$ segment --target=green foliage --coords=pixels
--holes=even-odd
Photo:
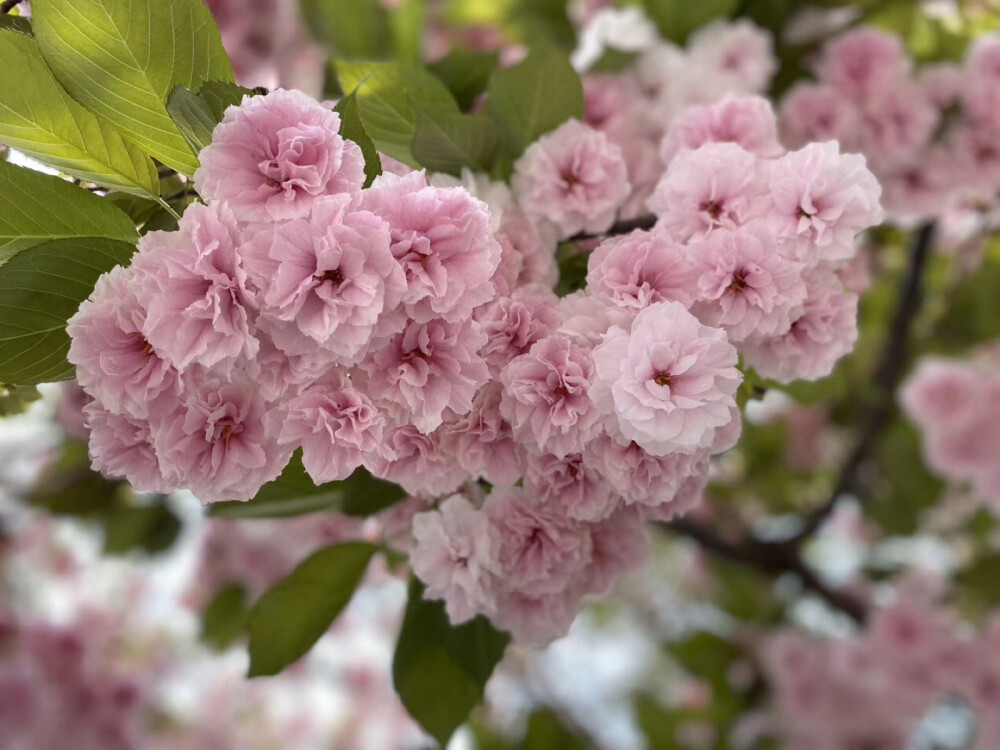
[[[211,143],[214,129],[218,123],[208,103],[197,94],[186,87],[180,85],[171,94],[167,103],[167,109],[176,126],[193,149],[198,152]]]
[[[102,120],[72,99],[54,77],[43,59],[35,38],[19,33],[0,32],[0,130],[0,141],[80,179],[138,195],[157,195],[156,169],[151,159],[126,140],[107,122]]]
[[[507,14],[506,23],[513,35],[531,47],[545,46],[560,49],[567,52],[576,46],[576,34],[567,12],[568,4],[565,0],[513,0]]]
[[[0,382],[21,385],[70,379],[75,371],[65,358],[70,345],[65,324],[92,291],[99,276],[117,265],[127,265],[135,247],[130,243],[101,238],[80,237],[49,241],[21,252],[0,268]]]
[[[351,542],[326,547],[310,555],[291,574],[264,593],[251,609],[249,616],[250,677],[275,675],[303,656],[329,627],[350,600],[371,558],[377,550],[372,544]]]
[[[24,386],[5,386],[0,383],[0,417],[9,416],[22,413],[34,402],[42,396],[34,385]]]
[[[123,212],[109,202],[62,179],[0,161],[0,265],[25,250],[51,240],[75,238],[104,238],[134,243],[138,238],[135,226]]]
[[[464,166],[476,171],[489,171],[496,158],[501,142],[501,133],[498,126],[485,116],[465,114],[458,112],[445,112],[434,117],[420,116],[412,145],[413,157],[423,166],[433,171],[442,172],[458,176]]]
[[[458,113],[457,105],[445,86],[429,72],[423,69],[394,62],[351,62],[337,61],[336,68],[341,87],[346,94],[354,93],[364,128],[379,151],[415,168],[418,164],[413,154],[411,146],[421,114],[432,118],[447,113]]]
[[[520,63],[494,75],[489,88],[486,111],[503,129],[510,157],[517,158],[527,146],[549,131],[553,130],[570,118],[583,118],[583,93],[581,81],[565,55],[548,49],[533,50]]]
[[[422,585],[414,578],[410,586],[408,604],[393,661],[393,679],[395,688],[410,715],[444,746],[457,728],[466,721],[470,713],[481,701],[486,682],[505,651],[510,636],[495,630],[485,618],[480,617],[457,627],[451,625],[441,602],[424,600]]]
[[[32,5],[34,32],[44,57],[55,76],[72,97],[112,125],[149,154],[182,173],[190,176],[199,165],[195,154],[165,109],[169,95],[178,85],[196,89],[207,80],[234,81],[232,70],[209,10],[201,0],[37,0]]]
[[[996,294],[1000,284],[1000,242],[994,242],[990,252],[980,268],[963,282],[949,296],[945,313],[938,323],[933,344],[935,349],[949,353],[963,352],[972,346],[1000,336],[1000,294]]]
[[[166,550],[175,540],[181,529],[181,522],[165,503],[163,497],[157,496],[146,502],[140,502],[124,482],[106,478],[91,469],[86,444],[78,441],[67,441],[56,461],[46,469],[36,487],[26,499],[29,504],[50,514],[78,518],[98,524],[104,530],[104,551],[108,554],[124,554],[133,550],[138,550],[153,554]]]
[[[258,91],[248,89],[226,81],[209,81],[202,86],[198,93],[199,97],[208,104],[216,123],[221,122],[228,107],[240,105],[245,97],[258,95]]]
[[[336,109],[341,118],[340,135],[356,143],[360,148],[364,157],[365,187],[370,186],[374,179],[382,173],[380,157],[374,144],[368,134],[361,119],[356,93],[352,93],[338,101]]]
[[[302,0],[302,9],[308,27],[315,37],[339,57],[350,59],[385,57],[389,50],[389,14],[380,0]]]
[[[990,609],[1000,606],[1000,587],[997,583],[1000,579],[1000,553],[990,552],[974,560],[955,575],[955,584],[959,597],[959,601],[964,611],[973,617],[984,617]]]
[[[447,87],[462,110],[469,111],[476,100],[487,88],[498,63],[499,55],[495,52],[488,53],[474,52],[456,47],[440,60],[428,66],[429,71],[440,79]]]
[[[220,588],[203,610],[201,616],[200,639],[215,650],[224,650],[235,642],[245,631],[249,612],[246,589],[241,583],[231,583]]]
[[[923,459],[921,435],[908,422],[898,418],[886,431],[877,449],[877,457],[883,474],[881,483],[865,505],[866,515],[875,520],[887,535],[911,535],[917,531],[921,514],[937,503],[943,489],[943,483],[928,470]]]
[[[289,464],[277,479],[267,484],[248,502],[221,502],[212,504],[207,511],[212,516],[247,519],[288,517],[323,511],[335,510],[353,516],[369,516],[386,508],[405,498],[405,493],[398,485],[373,477],[365,468],[359,468],[346,480],[315,485],[303,468],[300,452],[296,452]]]
[[[658,26],[663,37],[682,45],[693,31],[717,18],[726,18],[734,15],[741,5],[740,0],[701,0],[695,3],[688,0],[644,0],[644,5],[649,16]]]

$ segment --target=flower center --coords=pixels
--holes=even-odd
[[[718,220],[721,215],[723,208],[720,203],[713,199],[705,202],[700,206],[701,211],[707,213],[712,220]]]
[[[666,372],[660,372],[654,377],[654,381],[657,385],[662,386],[667,386],[670,384],[672,377],[670,373]]]
[[[733,275],[729,290],[735,292],[739,292],[743,290],[748,286],[744,271],[740,271]]]
[[[340,284],[343,280],[343,276],[339,269],[333,269],[325,272],[320,277],[320,282],[330,282],[336,285]]]

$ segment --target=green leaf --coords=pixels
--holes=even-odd
[[[643,0],[647,13],[658,26],[662,35],[668,40],[683,44],[693,31],[713,20],[732,16],[740,6],[740,0],[701,0],[694,2],[687,0]]]
[[[979,558],[957,573],[955,577],[955,584],[960,594],[961,603],[964,610],[975,615],[981,615],[1000,604],[1000,553],[993,552]]]
[[[296,452],[289,464],[277,479],[265,485],[254,498],[247,502],[223,502],[211,504],[207,513],[212,516],[247,519],[287,517],[325,511],[337,511],[354,516],[369,516],[405,498],[406,494],[398,485],[373,477],[365,468],[359,468],[346,480],[315,485],[303,467],[300,452]]]
[[[427,70],[392,62],[359,62],[337,61],[336,68],[341,87],[346,94],[355,93],[361,120],[366,131],[379,151],[413,167],[418,166],[411,150],[411,144],[416,133],[419,113],[431,115],[458,111],[457,105],[445,86]]]
[[[352,93],[340,100],[335,108],[341,118],[340,135],[345,138],[354,142],[360,147],[365,161],[364,168],[366,179],[363,187],[370,186],[374,179],[382,173],[381,162],[376,147],[366,131],[361,119],[356,94]]]
[[[0,130],[0,141],[80,179],[139,195],[157,195],[157,171],[151,159],[126,140],[108,123],[100,119],[71,98],[53,76],[42,56],[35,39],[20,33],[0,32]]]
[[[55,462],[46,468],[27,499],[29,504],[54,515],[85,517],[104,511],[114,506],[119,492],[123,487],[123,482],[109,479],[91,470],[87,443],[75,440],[69,440],[64,443],[61,453]]]
[[[539,49],[531,52],[521,63],[495,74],[490,85],[486,108],[487,113],[497,121],[505,132],[511,157],[516,158],[533,142],[569,119],[583,117],[583,92],[580,78],[571,65],[567,56],[549,49]]]
[[[351,542],[326,547],[309,556],[286,578],[268,590],[252,608],[249,618],[250,677],[274,675],[303,656],[329,627],[351,598],[377,548],[367,543]]]
[[[470,110],[477,98],[486,90],[492,75],[498,64],[499,56],[497,52],[483,53],[470,51],[456,47],[440,60],[428,66],[428,70],[442,81],[450,91],[463,111]]]
[[[100,237],[128,242],[137,242],[138,234],[132,221],[111,202],[60,178],[0,161],[0,264],[26,249],[50,240],[79,237]]]
[[[214,129],[218,123],[209,104],[197,94],[183,86],[178,86],[168,98],[167,109],[174,122],[189,144],[198,152],[211,143]]]
[[[22,413],[27,409],[30,404],[40,399],[41,395],[35,386],[5,386],[0,383],[0,417],[10,416]]]
[[[198,93],[199,97],[207,103],[212,113],[215,123],[221,122],[224,117],[226,109],[231,106],[239,106],[246,96],[256,96],[257,92],[240,86],[234,83],[219,81],[209,81],[202,86]]]
[[[74,238],[50,241],[22,251],[0,268],[0,381],[9,384],[33,384],[72,378],[75,369],[65,360],[70,342],[65,330],[68,320],[91,293],[100,275],[118,265],[127,265],[135,249],[131,243],[101,238]]]
[[[216,650],[224,650],[229,646],[243,633],[247,622],[248,612],[247,591],[241,583],[231,583],[219,589],[203,611],[201,617],[201,640]]]
[[[199,167],[196,156],[167,112],[166,101],[177,85],[197,89],[207,80],[234,81],[233,73],[211,14],[202,0],[36,0],[32,4],[33,26],[42,54],[58,80],[73,98],[104,119],[151,155],[188,176]]]
[[[420,165],[432,171],[443,172],[459,176],[463,167],[478,171],[489,171],[497,155],[502,136],[497,124],[484,116],[450,112],[431,117],[425,115],[420,117],[412,146],[413,155]]]
[[[914,427],[899,418],[888,427],[877,448],[877,454],[883,478],[863,507],[866,515],[875,520],[888,535],[911,535],[917,531],[921,515],[936,504],[944,488],[944,484],[927,469],[923,459],[921,435]]]
[[[411,716],[444,746],[457,728],[466,721],[471,711],[481,702],[486,682],[502,656],[510,639],[509,635],[495,630],[483,616],[457,627],[451,625],[442,603],[423,599],[423,586],[414,578],[410,586],[408,604],[393,661],[393,678],[395,689]]]
[[[104,531],[104,551],[108,554],[122,554],[139,548],[150,554],[164,551],[170,547],[176,539],[181,529],[181,522],[162,501],[151,505],[138,505],[113,508],[102,514],[99,519]]]
[[[527,732],[518,750],[551,750],[555,748],[559,750],[589,750],[592,746],[583,738],[575,734],[566,727],[555,712],[550,709],[541,709],[533,712],[529,718]]]
[[[2,14],[0,17],[0,29],[5,30],[9,30],[31,36],[32,32],[30,19],[25,17],[8,14]]]
[[[380,0],[302,0],[301,7],[308,27],[318,40],[324,43],[338,56],[351,59],[384,57],[388,51],[389,31],[388,13]]]

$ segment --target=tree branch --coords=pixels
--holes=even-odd
[[[631,219],[619,221],[612,225],[609,229],[604,232],[598,233],[590,233],[582,232],[570,237],[567,241],[572,242],[576,242],[595,239],[599,239],[612,236],[628,234],[635,230],[642,229],[647,230],[652,228],[656,223],[657,217],[653,215],[645,215]]]
[[[717,535],[714,531],[682,517],[669,522],[663,525],[675,534],[695,541],[701,548],[722,559],[740,563],[769,575],[792,574],[798,578],[804,590],[811,592],[825,601],[832,607],[845,613],[857,624],[864,624],[867,613],[864,603],[847,593],[829,587],[803,561],[797,544],[790,542],[763,542],[750,537],[738,542],[732,542]]]
[[[876,401],[862,415],[860,432],[839,473],[833,489],[827,501],[807,516],[802,527],[791,541],[799,545],[816,532],[833,511],[840,497],[847,493],[857,489],[861,470],[882,433],[889,423],[895,409],[895,391],[901,380],[907,364],[912,325],[922,304],[922,283],[935,233],[935,223],[929,222],[922,225],[915,233],[907,272],[902,281],[898,301],[882,356],[873,373],[873,381],[878,392]]]

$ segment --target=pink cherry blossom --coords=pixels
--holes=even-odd
[[[499,559],[499,575],[506,587],[528,596],[555,594],[563,590],[590,561],[592,546],[590,535],[585,527],[568,520],[552,508],[530,502],[522,489],[515,488],[497,488],[487,498],[484,509],[500,538]]]
[[[582,231],[602,232],[613,223],[618,210],[629,194],[627,171],[621,151],[603,134],[575,120],[569,120],[554,131],[543,136],[530,146],[515,164],[512,186],[515,197],[524,212],[533,218],[549,220],[557,226],[561,237],[568,237]]]
[[[805,299],[806,288],[802,278],[803,264],[782,254],[775,241],[761,223],[742,228],[740,232],[718,231],[691,247],[690,253],[696,268],[696,287],[699,300],[691,310],[705,324],[723,328],[732,342],[740,342],[752,335],[768,336],[783,333],[790,327],[793,314],[797,313]]]
[[[575,592],[565,591],[535,596],[526,594],[516,589],[508,589],[497,593],[497,613],[493,619],[496,626],[511,633],[515,643],[530,647],[541,647],[556,639],[566,635],[575,619],[579,608],[579,597]]]
[[[117,267],[99,279],[90,298],[82,303],[79,310],[69,321],[67,328],[71,341],[67,359],[77,367],[77,379],[81,387],[111,412],[127,414],[137,419],[143,419],[159,408],[170,408],[181,390],[180,376],[171,364],[160,357],[142,334],[146,313],[134,290],[132,270]]]
[[[425,584],[425,598],[444,600],[449,618],[454,626],[467,621],[479,614],[492,614],[495,609],[492,579],[499,567],[500,535],[485,513],[475,508],[462,495],[454,495],[441,503],[439,509],[416,515],[413,520],[414,549],[411,554],[411,564],[415,573]]]
[[[800,148],[811,142],[839,141],[846,151],[857,150],[860,111],[846,101],[839,91],[828,85],[809,82],[801,82],[794,85],[782,100],[780,112],[780,128],[783,142],[789,147]]]
[[[454,324],[439,319],[423,323],[412,322],[361,364],[364,386],[393,419],[412,422],[421,432],[430,433],[444,422],[446,412],[461,415],[470,412],[476,391],[489,379],[487,364],[477,352],[486,344],[486,337],[478,324],[471,320]]]
[[[142,323],[142,334],[155,352],[179,370],[184,370],[194,363],[208,367],[256,356],[259,345],[253,333],[254,306],[247,288],[247,277],[239,256],[240,236],[235,220],[225,204],[204,205],[193,204],[186,210],[177,232],[151,232],[142,237],[132,267],[135,271],[134,292],[146,307],[146,315]]]
[[[548,507],[556,508],[569,518],[577,521],[594,522],[607,517],[616,509],[619,499],[599,469],[588,462],[583,454],[569,454],[561,458],[551,454],[533,454],[528,457],[525,487],[530,497]]]
[[[794,318],[788,331],[780,335],[745,341],[742,350],[748,365],[754,368],[763,376],[785,383],[798,379],[815,380],[829,375],[837,361],[852,349],[857,338],[857,296],[844,292],[837,278],[827,272],[817,271],[806,276],[807,296],[800,314]]]
[[[743,377],[736,368],[737,353],[723,331],[703,325],[678,302],[662,302],[648,307],[637,315],[629,331],[616,327],[609,330],[603,343],[594,350],[596,376],[593,397],[599,409],[608,417],[609,429],[658,457],[672,452],[693,453],[712,445],[716,429],[729,424],[736,390]]]
[[[734,143],[708,143],[695,150],[683,150],[676,155],[648,201],[648,207],[658,217],[658,224],[679,240],[685,241],[692,237],[704,236],[717,227],[732,229],[741,226],[759,215],[764,183],[757,158]]]
[[[136,491],[164,493],[176,489],[176,484],[163,476],[154,446],[149,423],[144,420],[122,413],[111,412],[98,401],[92,401],[84,407],[85,420],[89,433],[89,449],[93,468],[109,476],[126,478]]]
[[[909,74],[910,63],[899,38],[872,28],[861,28],[842,35],[824,49],[823,58],[819,67],[819,74],[822,80],[854,100],[866,100],[883,94]]]
[[[278,446],[262,420],[267,409],[252,383],[236,380],[227,382],[214,375],[194,375],[186,379],[184,399],[174,413],[165,416],[153,431],[154,444],[164,475],[172,485],[189,489],[204,503],[250,500],[265,483],[277,478],[293,453],[293,446]]]
[[[738,145],[748,152],[760,157],[769,158],[780,156],[784,150],[778,140],[776,116],[768,100],[758,96],[728,97],[715,104],[689,107],[670,126],[660,145],[660,156],[663,164],[668,166],[681,149],[696,150],[706,143],[730,142]]]
[[[213,135],[213,141],[200,152],[201,166],[195,175],[195,186],[205,200],[228,202],[237,218],[244,222],[279,221],[306,217],[317,198],[325,195],[360,192],[364,180],[363,159],[359,146],[340,137],[340,116],[299,91],[277,90],[265,96],[245,98],[242,106],[229,108]]]
[[[610,592],[615,583],[623,573],[640,568],[647,560],[649,545],[641,515],[635,509],[622,509],[600,522],[591,526],[592,553],[590,562],[581,575],[585,593],[589,595],[603,596]]]
[[[728,21],[717,19],[695,30],[688,42],[689,53],[692,67],[707,78],[722,78],[715,85],[721,85],[728,91],[740,93],[752,93],[765,90],[777,68],[777,62],[772,52],[773,42],[771,34],[748,20]],[[696,84],[701,82],[699,78],[693,77]]]
[[[600,430],[600,415],[588,393],[593,383],[594,366],[590,352],[567,335],[558,333],[534,343],[529,352],[511,361],[503,370],[500,377],[505,389],[500,411],[511,424],[516,438],[537,448],[561,456],[580,451]]]
[[[882,212],[879,202],[881,187],[867,167],[863,155],[841,154],[837,142],[811,144],[776,161],[771,172],[771,187],[767,221],[777,240],[799,243],[798,255],[810,262],[846,260],[854,254],[854,238],[860,232],[881,222]]]
[[[277,224],[256,233],[242,250],[243,260],[261,308],[259,326],[271,334],[276,345],[290,355],[312,354],[318,347],[330,352],[333,361],[349,365],[358,362],[374,336],[390,334],[399,329],[389,317],[407,288],[403,272],[391,254],[388,223],[371,212],[358,210],[358,200],[347,194],[318,198],[308,218]]]
[[[510,296],[500,297],[476,310],[475,319],[480,325],[486,340],[481,352],[492,373],[496,374],[513,359],[527,352],[535,342],[549,335],[559,326],[560,318],[557,309],[558,297],[549,289],[536,284],[516,289]]]
[[[468,414],[447,420],[438,432],[448,453],[454,456],[463,469],[473,477],[483,476],[493,485],[514,485],[525,473],[525,450],[521,443],[515,440],[511,426],[503,417],[500,410],[504,387],[495,379],[483,386],[473,399],[472,408]]]
[[[467,477],[466,471],[442,448],[442,438],[439,432],[424,434],[412,425],[403,425],[386,431],[383,452],[374,454],[365,454],[364,465],[376,477],[398,484],[412,495],[440,496],[456,490]]]
[[[654,303],[664,301],[677,301],[689,307],[695,299],[695,265],[687,247],[676,241],[662,228],[649,231],[637,230],[627,235],[605,239],[592,253],[588,263],[587,290],[596,297],[634,313]]]
[[[318,384],[308,388],[299,395],[266,415],[265,422],[279,446],[301,447],[303,466],[316,484],[346,479],[362,464],[365,455],[381,452],[385,418],[374,406],[368,396],[346,383],[336,384]]]
[[[520,207],[513,205],[505,208],[495,235],[501,247],[501,260],[496,272],[506,283],[508,291],[526,284],[538,284],[553,288],[558,281],[559,269],[556,260],[557,237],[555,228],[546,220],[534,220],[528,217]]]
[[[501,253],[500,246],[490,233],[490,216],[486,205],[461,188],[437,188],[428,186],[423,172],[412,172],[402,178],[383,173],[365,193],[362,207],[379,215],[390,224],[392,255],[403,268],[407,286],[402,300],[407,314],[419,323],[439,317],[452,321],[464,320],[475,307],[492,299],[494,290],[490,280],[499,265]]]

